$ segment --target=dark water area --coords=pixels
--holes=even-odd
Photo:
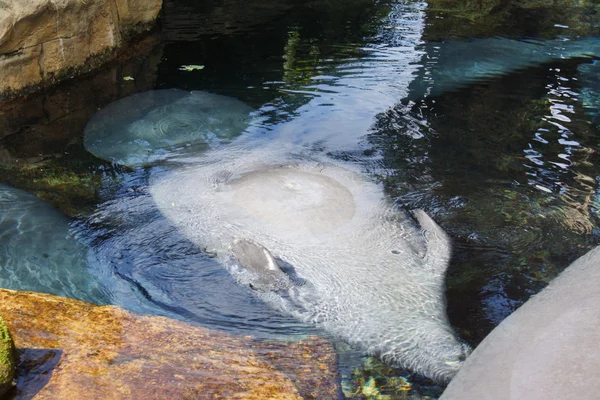
[[[157,209],[149,193],[150,175],[165,175],[201,155],[167,148],[167,157],[149,166],[124,166],[95,157],[82,144],[86,124],[97,111],[126,96],[154,89],[204,91],[237,99],[253,108],[253,120],[239,138],[265,146],[279,140],[294,150],[349,164],[385,187],[386,197],[403,212],[423,208],[453,239],[454,251],[446,282],[449,319],[461,337],[474,346],[515,309],[543,287],[579,256],[598,244],[600,216],[598,138],[600,131],[600,22],[594,2],[567,10],[560,7],[527,7],[516,2],[504,2],[490,11],[480,7],[459,11],[430,2],[352,0],[263,2],[166,0],[157,30],[133,58],[0,109],[0,182],[35,194],[69,216],[69,233],[90,250],[85,261],[90,275],[106,288],[96,302],[117,304],[135,311],[166,315],[220,330],[283,340],[318,333],[315,329],[269,308],[244,287],[239,286],[212,255],[190,242]],[[339,344],[342,375],[363,364],[363,358]],[[407,375],[419,393],[437,396],[441,389],[417,377]],[[11,276],[10,288],[26,288],[29,276]],[[0,267],[11,259],[0,251]],[[45,291],[61,294],[66,291],[48,286]],[[0,249],[11,246],[0,234]]]

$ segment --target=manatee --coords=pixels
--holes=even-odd
[[[248,127],[253,109],[237,99],[206,92],[196,91],[189,92],[177,89],[163,89],[138,93],[124,98],[112,103],[97,113],[88,121],[84,133],[84,145],[87,150],[98,157],[115,163],[132,167],[141,166],[172,157],[188,147],[196,151],[208,149],[229,141],[239,135]]]
[[[594,60],[591,62],[582,64],[578,66],[578,73],[577,77],[580,82],[581,88],[580,98],[586,112],[590,117],[593,123],[600,125],[600,60]]]
[[[92,273],[88,261],[88,247],[71,234],[68,218],[63,215],[51,206],[30,193],[0,183],[0,287],[9,289],[35,291],[73,298],[90,302],[105,304],[109,302],[108,292]]]
[[[288,288],[292,285],[290,278],[281,268],[278,262],[268,249],[253,241],[248,239],[239,239],[234,241],[231,247],[232,254],[241,267],[250,274],[247,280],[249,285],[254,289],[266,292],[269,291],[284,290]]]
[[[446,311],[444,278],[451,252],[450,240],[440,227],[421,210],[415,213],[422,230],[407,216],[399,212],[385,199],[381,186],[370,181],[354,171],[332,163],[291,159],[282,164],[268,162],[269,156],[249,154],[238,157],[224,157],[215,153],[202,163],[151,178],[150,192],[160,211],[193,242],[215,254],[239,281],[255,288],[257,296],[274,307],[341,338],[392,365],[406,368],[439,382],[447,382],[456,372],[471,349],[456,337],[448,321]]]
[[[423,45],[428,61],[411,84],[408,98],[415,100],[427,95],[434,96],[440,95],[447,91],[454,90],[477,82],[562,59],[587,58],[600,57],[600,37],[587,37],[576,39],[536,40],[517,40],[505,38],[495,37],[461,41],[455,40],[440,42],[429,42]]]
[[[600,352],[600,247],[596,247],[574,262],[538,294],[534,296],[499,324],[479,345],[450,384],[440,399],[446,400],[481,399],[505,400],[572,399],[597,399],[600,392],[600,383],[598,379]]]

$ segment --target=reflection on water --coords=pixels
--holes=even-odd
[[[386,178],[386,183],[400,205],[410,208],[421,207],[430,210],[462,242],[457,246],[456,267],[450,278],[450,294],[457,293],[455,298],[449,297],[451,315],[457,315],[458,326],[492,326],[498,323],[526,298],[537,291],[595,240],[597,219],[594,203],[597,191],[597,152],[594,140],[596,129],[583,111],[578,65],[580,60],[558,60],[444,94],[400,102],[395,108],[378,116],[375,128],[369,137],[370,142],[382,151],[386,164],[393,173]],[[479,308],[464,312],[465,299]],[[469,328],[475,341],[482,339],[482,333]],[[422,93],[422,81],[417,81],[418,92]]]
[[[171,0],[165,1],[163,57],[157,68],[150,68],[155,89],[201,90],[235,98],[258,110],[259,118],[240,137],[257,147],[277,140],[283,151],[334,158],[339,162],[350,162],[384,184],[388,196],[402,209],[423,208],[452,235],[456,250],[447,282],[450,320],[474,345],[502,319],[598,241],[600,207],[597,133],[600,84],[597,60],[579,57],[595,48],[598,39],[573,39],[577,32],[553,25],[560,23],[556,9],[549,20],[537,19],[529,25],[525,19],[496,21],[494,30],[478,25],[467,35],[470,24],[463,24],[460,36],[479,36],[478,40],[448,40],[456,35],[444,26],[443,14],[428,11],[425,2],[350,0],[261,2],[261,6],[240,1],[204,2]],[[211,256],[190,244],[155,209],[147,191],[147,174],[173,167],[159,164],[149,168],[128,169],[99,161],[83,151],[81,116],[67,112],[40,124],[20,111],[1,111],[0,126],[10,134],[0,134],[0,161],[8,168],[27,160],[30,170],[11,169],[0,178],[27,188],[36,188],[38,164],[36,141],[41,127],[51,123],[61,133],[60,124],[77,119],[79,132],[51,148],[62,168],[70,173],[94,175],[99,203],[90,217],[82,205],[75,232],[93,248],[88,257],[95,276],[109,289],[112,301],[133,309],[165,314],[226,330],[278,337],[310,332],[307,327],[274,312],[231,279]],[[115,85],[100,104],[95,104],[88,85],[77,90],[85,119],[108,102],[132,93],[131,82],[121,81],[121,71],[105,81]],[[532,60],[526,53],[560,44],[570,48],[567,55],[555,53]],[[504,53],[511,59],[525,61],[515,66],[488,63]],[[78,199],[73,189],[52,186],[53,194]],[[203,70],[189,72],[178,69],[189,64],[206,66]],[[482,45],[492,56],[482,62]],[[137,90],[150,90],[152,85],[146,81]],[[534,37],[515,39],[514,32]],[[39,100],[51,111],[51,100]],[[422,37],[436,37],[436,42],[423,41]],[[179,162],[194,162],[193,156]],[[543,31],[545,39],[534,36]]]

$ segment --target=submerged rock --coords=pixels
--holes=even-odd
[[[242,133],[248,126],[252,108],[237,99],[210,93],[198,91],[189,92],[177,89],[166,89],[137,93],[110,104],[91,118],[86,127],[84,135],[84,145],[88,151],[100,158],[127,166],[140,166],[170,157],[190,147],[198,152],[230,140]]]
[[[114,306],[96,306],[82,302],[43,294],[0,289],[0,310],[13,334],[18,356],[16,398],[57,399],[90,398],[99,399],[227,398],[264,399],[327,399],[338,398],[339,389],[333,348],[325,339],[311,338],[295,343],[256,341],[249,337],[235,336],[198,327],[163,317],[136,315]]]
[[[429,22],[423,36],[427,39],[445,37],[449,34],[461,37],[492,36],[500,34],[514,36],[531,36],[533,32],[538,37],[553,37],[569,35],[578,36],[597,35],[600,31],[599,18],[600,4],[594,0],[440,0],[429,0],[427,11]]]
[[[0,315],[0,396],[1,396],[13,387],[14,369],[14,345],[9,331],[2,317]]]

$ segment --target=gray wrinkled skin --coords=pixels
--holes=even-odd
[[[355,172],[332,164],[291,160],[281,165],[282,155],[271,157],[264,153],[244,154],[238,157],[227,157],[217,152],[200,164],[152,180],[150,191],[159,208],[189,239],[219,256],[225,265],[231,262],[232,242],[249,239],[258,246],[253,251],[263,248],[293,267],[297,276],[308,284],[277,291],[264,291],[265,282],[259,280],[257,295],[273,306],[321,328],[381,358],[388,363],[406,368],[440,382],[446,382],[454,376],[470,349],[456,338],[447,318],[444,291],[444,278],[451,252],[448,236],[422,211],[415,212],[424,232],[420,231],[412,221],[394,209],[384,198],[381,187],[365,179]],[[250,260],[237,256],[241,264],[256,273],[257,265],[280,277],[278,268],[265,268],[265,253]],[[238,276],[248,272],[245,268],[231,268],[232,274]]]
[[[574,262],[538,294],[534,296],[503,321],[487,336],[475,350],[457,376],[450,384],[440,399],[449,400],[476,399],[502,400],[597,399],[600,394],[600,382],[598,378],[598,361],[600,357],[600,289],[600,247],[596,247]]]

